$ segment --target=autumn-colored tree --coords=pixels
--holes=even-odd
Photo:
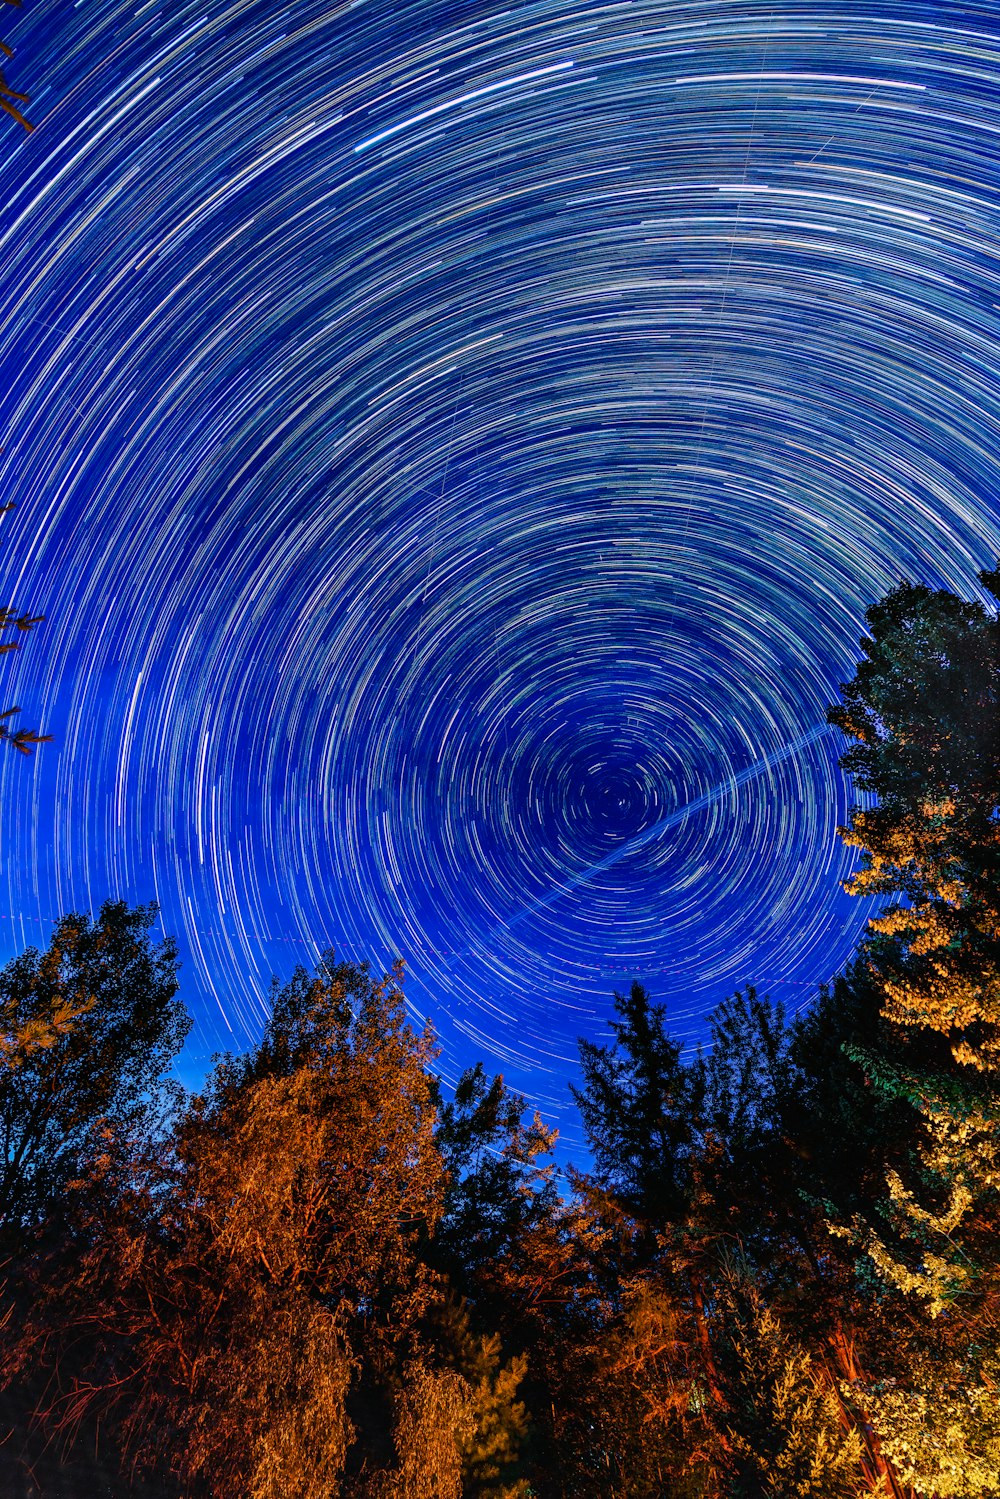
[[[101,1390],[88,1373],[94,1395],[114,1409],[129,1447],[141,1461],[169,1461],[191,1491],[220,1499],[314,1499],[335,1493],[414,1493],[422,1453],[458,1445],[467,1418],[452,1377],[421,1362],[420,1324],[436,1292],[416,1250],[440,1214],[444,1175],[433,1139],[434,1113],[427,1067],[433,1053],[429,1035],[415,1036],[405,1021],[399,973],[376,981],[365,967],[330,961],[311,978],[301,971],[273,994],[273,1012],[261,1044],[244,1059],[223,1058],[204,1093],[190,1101],[151,1167],[137,1173],[109,1225],[95,1225],[77,1316],[106,1372]],[[424,1428],[455,1418],[451,1437]]]
[[[39,1295],[21,1340],[22,1366],[39,1357],[54,1369],[49,1419],[64,1426],[99,1416],[141,1468],[174,1471],[185,1495],[228,1499],[318,1499],[335,1493],[362,1499],[459,1499],[469,1465],[488,1466],[489,1432],[504,1404],[510,1412],[518,1367],[498,1364],[495,1343],[479,1341],[478,1358],[459,1368],[439,1323],[444,1289],[425,1252],[442,1210],[446,1177],[434,1136],[433,1042],[406,1024],[400,971],[376,980],[365,966],[328,960],[312,977],[302,971],[272,993],[273,1013],[260,1044],[245,1056],[222,1058],[203,1092],[181,1104],[165,1132],[110,1127],[72,1188],[67,1242],[36,1270]]]
[[[672,1499],[723,1499],[714,1478],[712,1429],[704,1420],[697,1369],[697,1345],[686,1308],[677,1304],[668,1289],[645,1278],[621,1285],[616,1295],[588,1303],[588,1312],[562,1341],[551,1376],[553,1440],[546,1452],[548,1462],[538,1481],[538,1492],[545,1493],[547,1476],[553,1493],[580,1499],[654,1499],[668,1493]]]
[[[332,959],[272,990],[272,1016],[257,1046],[219,1061],[198,1096],[164,1086],[164,1070],[186,1024],[173,996],[173,947],[149,945],[149,914],[106,906],[99,923],[66,917],[48,954],[28,953],[0,975],[0,1115],[9,1142],[1,1202],[17,1267],[0,1367],[34,1393],[39,1419],[67,1436],[80,1424],[188,1499],[529,1499],[862,1499],[984,1499],[1000,1491],[1000,969],[1000,750],[995,732],[998,668],[996,616],[950,595],[904,587],[872,611],[864,659],[834,719],[854,741],[845,761],[875,802],[854,812],[846,836],[863,854],[852,888],[888,897],[852,964],[795,1020],[750,987],[716,1008],[708,1052],[687,1059],[642,985],[616,997],[611,1045],[584,1044],[578,1103],[594,1156],[588,1172],[553,1168],[554,1134],[501,1079],[471,1067],[448,1099],[433,1077],[434,1040],[407,1025],[400,977]]]

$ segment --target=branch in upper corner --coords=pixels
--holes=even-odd
[[[1,69],[0,72],[0,107],[14,118],[26,131],[31,132],[35,128],[24,116],[17,107],[18,104],[27,104],[30,100],[29,96],[12,90],[8,84]],[[13,49],[0,41],[0,53],[11,59],[14,54]],[[21,0],[3,0],[4,3],[19,7]]]

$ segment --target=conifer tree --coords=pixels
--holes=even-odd
[[[463,1072],[449,1101],[443,1101],[438,1092],[438,1119],[435,1137],[447,1176],[443,1214],[435,1236],[433,1260],[447,1272],[452,1284],[469,1295],[483,1296],[482,1275],[495,1273],[497,1260],[514,1260],[533,1227],[552,1216],[557,1200],[551,1156],[557,1132],[546,1127],[537,1111],[530,1120],[525,1120],[525,1099],[508,1088],[501,1074],[490,1079],[480,1063]]]
[[[873,636],[864,643],[865,658],[830,718],[856,741],[841,762],[878,804],[854,812],[843,837],[862,851],[862,867],[847,885],[852,893],[890,895],[892,901],[871,923],[861,952],[881,1001],[882,1016],[903,1040],[903,1056],[893,1070],[881,1063],[881,1086],[907,1095],[925,1122],[916,1163],[929,1192],[921,1204],[894,1164],[887,1172],[892,1218],[904,1236],[908,1229],[920,1246],[919,1256],[906,1265],[871,1231],[866,1242],[877,1266],[901,1287],[922,1296],[936,1315],[970,1278],[968,1268],[950,1248],[977,1203],[994,1202],[1000,1182],[1000,727],[1000,625],[995,614],[947,593],[903,585],[867,614]],[[983,573],[983,585],[1000,590],[1000,573]],[[881,1059],[871,1058],[871,1071],[878,1077]]]
[[[680,1045],[667,1034],[664,1006],[654,1004],[643,985],[635,981],[627,995],[614,994],[614,1007],[620,1018],[610,1023],[615,1039],[611,1047],[582,1040],[578,1042],[584,1086],[572,1090],[587,1133],[599,1180],[613,1191],[619,1203],[654,1230],[682,1213],[690,1181],[690,1158],[705,1087],[702,1068],[682,1062]]]
[[[875,807],[855,810],[842,837],[862,852],[862,867],[848,883],[851,894],[891,896],[890,904],[872,922],[863,955],[878,973],[886,1018],[898,1025],[942,1036],[959,1066],[984,1072],[1000,1062],[1000,632],[997,615],[946,592],[903,584],[867,613],[871,635],[854,679],[843,688],[843,705],[830,711],[829,719],[855,741],[841,760],[860,788],[877,796]],[[1000,591],[1000,572],[980,574],[983,586]]]

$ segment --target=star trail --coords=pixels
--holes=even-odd
[[[851,801],[823,715],[855,663],[865,607],[904,576],[966,592],[999,554],[1000,36],[991,7],[943,4],[634,0],[630,3],[177,3],[34,0],[7,25],[9,87],[31,93],[32,136],[3,117],[1,420],[4,599],[48,618],[5,672],[5,699],[56,738],[32,762],[0,761],[5,855],[0,895],[2,956],[46,940],[56,915],[116,897],[157,900],[183,951],[182,994],[197,1019],[185,1064],[195,1078],[212,1052],[258,1035],[270,978],[334,945],[344,956],[407,960],[411,1004],[437,1026],[446,1078],[480,1056],[563,1123],[577,1035],[602,1035],[613,989],[641,975],[693,1044],[713,1003],[751,979],[797,1008],[845,962],[869,911],[838,893],[850,865],[834,834]]]

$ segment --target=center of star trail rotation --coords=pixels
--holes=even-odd
[[[685,1042],[699,1039],[711,1005],[749,979],[798,1007],[846,961],[869,910],[835,894],[851,864],[834,836],[852,801],[823,715],[854,667],[865,608],[904,575],[969,593],[1000,550],[997,492],[1000,47],[992,7],[905,3],[364,4],[33,4],[16,18],[12,86],[33,72],[32,137],[4,136],[2,468],[7,592],[49,620],[8,674],[10,691],[56,738],[31,768],[0,761],[6,853],[0,910],[6,954],[47,939],[54,916],[117,896],[157,900],[184,953],[182,996],[197,1015],[187,1069],[259,1033],[270,978],[334,945],[344,956],[408,960],[410,1002],[438,1028],[445,1077],[481,1056],[558,1120],[574,1070],[576,1037],[602,1034],[613,989],[641,975]]]

